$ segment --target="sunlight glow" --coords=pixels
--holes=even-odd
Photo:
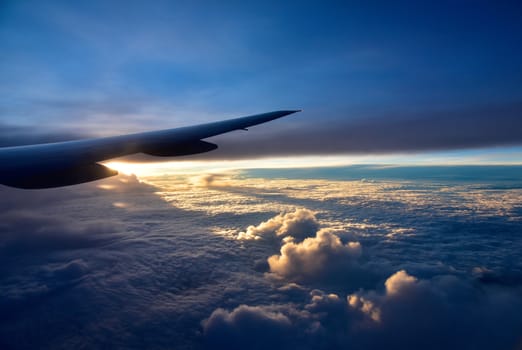
[[[208,160],[188,161],[175,158],[165,161],[140,163],[127,161],[123,158],[103,163],[107,166],[124,174],[148,177],[175,174],[185,174],[205,172],[223,172],[242,169],[277,168],[304,168],[353,165],[357,164],[392,165],[516,165],[522,165],[522,147],[506,147],[500,148],[481,149],[458,151],[444,151],[415,154],[371,155],[362,155],[302,156],[279,158],[271,158],[243,160]]]
[[[155,163],[142,163],[126,162],[123,160],[110,161],[103,164],[124,174],[148,177],[149,176],[158,176],[172,174],[182,174],[203,172],[223,172],[241,169],[270,168],[299,168],[329,166],[341,166],[355,163],[349,157],[343,156],[326,156],[322,157],[306,157],[284,158],[275,158],[251,160],[202,161],[179,161],[175,160]]]

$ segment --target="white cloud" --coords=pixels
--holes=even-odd
[[[360,311],[370,317],[373,321],[378,322],[381,320],[381,312],[379,308],[375,304],[373,301],[369,300],[363,296],[360,296],[356,294],[352,294],[347,297],[348,305],[353,308]]]
[[[338,236],[326,229],[319,230],[315,237],[307,238],[299,243],[292,241],[288,241],[281,247],[280,254],[271,256],[268,260],[270,271],[279,276],[290,280],[299,281],[314,279],[318,278],[329,272],[345,272],[353,265],[355,260],[361,255],[361,245],[357,242],[349,242],[344,244]]]
[[[396,295],[400,293],[404,289],[413,286],[417,282],[417,278],[408,274],[405,270],[400,270],[388,278],[385,283],[386,291],[387,295]]]
[[[298,239],[303,239],[315,235],[319,227],[319,224],[314,212],[310,210],[297,208],[294,212],[280,214],[256,226],[250,225],[245,232],[240,232],[238,235],[238,239],[258,239],[261,237],[270,235],[271,236],[284,237],[291,236]]]

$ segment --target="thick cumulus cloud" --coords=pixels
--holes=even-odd
[[[404,346],[412,348],[492,348],[503,349],[513,348],[522,341],[519,331],[522,326],[522,320],[519,315],[522,310],[522,303],[519,298],[521,289],[488,288],[471,280],[460,279],[454,276],[438,276],[429,280],[418,279],[410,275],[405,271],[399,271],[388,278],[385,284],[385,291],[381,294],[373,292],[361,292],[348,296],[349,305],[367,315],[377,312],[380,316],[372,325],[359,333],[360,344],[375,347],[387,345],[397,348]],[[364,309],[364,301],[373,306]]]
[[[340,236],[348,236],[347,232],[327,227],[321,228],[321,224],[312,210],[300,208],[292,212],[282,213],[256,226],[252,225],[248,227],[246,231],[239,233],[236,238],[240,240],[257,240],[267,237],[276,241],[279,246],[279,253],[269,256],[265,263],[257,263],[257,270],[268,272],[267,277],[274,280],[289,282],[335,285],[347,287],[366,286],[370,281],[375,279],[377,274],[369,269],[361,260],[362,250],[361,244],[356,241],[348,241]]]
[[[239,349],[247,347],[281,349],[291,347],[310,349],[352,348],[356,349],[379,348],[424,348],[428,349],[451,348],[512,348],[521,341],[518,331],[522,325],[522,303],[519,298],[522,290],[499,284],[490,284],[483,277],[491,274],[486,268],[474,268],[471,275],[437,275],[427,278],[418,278],[401,269],[381,280],[380,287],[375,288],[380,273],[370,269],[380,268],[385,272],[388,267],[368,264],[362,257],[362,245],[358,242],[348,242],[340,237],[352,236],[330,228],[321,228],[313,211],[301,209],[291,213],[281,214],[256,226],[250,226],[243,234],[250,237],[275,237],[281,240],[280,253],[268,258],[268,277],[288,284],[278,289],[285,303],[252,306],[241,305],[234,309],[217,309],[202,324],[206,344]],[[311,289],[308,301],[303,301],[303,291],[318,287],[322,290]],[[335,289],[334,293],[322,292],[330,286]]]
[[[410,287],[410,286],[414,286],[417,281],[416,277],[411,276],[404,270],[400,270],[386,280],[385,285],[387,295],[398,295],[401,291]]]
[[[204,320],[202,324],[207,342],[207,346],[215,348],[246,349],[244,348],[257,349],[278,348],[299,343],[307,333],[315,331],[314,326],[309,324],[308,320],[309,316],[308,312],[284,305],[272,306],[252,306],[242,305],[229,312],[221,308],[214,311],[208,319]],[[295,325],[301,325],[306,328],[300,329]]]
[[[292,281],[307,281],[321,279],[329,275],[334,275],[340,273],[347,273],[356,263],[357,258],[361,255],[361,245],[357,242],[353,242],[343,243],[339,237],[327,229],[323,229],[318,231],[315,237],[307,238],[298,244],[289,238],[281,248],[280,254],[271,256],[268,260],[269,267],[271,272],[276,275]]]
[[[235,348],[247,347],[253,343],[259,348],[268,347],[282,349],[290,345],[306,349],[351,348],[355,349],[382,348],[400,349],[407,348],[437,349],[444,348],[475,349],[513,349],[522,339],[519,333],[522,322],[518,314],[522,311],[521,291],[503,290],[492,290],[476,284],[471,280],[458,279],[453,276],[441,276],[431,279],[419,279],[402,270],[389,277],[382,292],[378,290],[362,291],[344,297],[337,294],[328,294],[318,290],[310,291],[310,301],[302,307],[296,304],[258,306],[254,307],[243,305],[231,311],[216,309],[203,324],[204,334],[207,340]],[[265,327],[270,329],[270,337],[263,336]],[[300,335],[290,340],[286,337],[295,333]],[[278,334],[284,335],[277,339]]]
[[[319,224],[314,212],[310,210],[302,208],[298,208],[294,212],[282,213],[256,226],[252,225],[247,228],[247,230],[238,234],[238,239],[257,239],[268,236],[285,237],[290,236],[296,239],[302,239],[313,236],[319,228]]]
[[[512,283],[499,283],[491,270],[484,267],[461,269],[427,269],[422,263],[395,265],[391,271],[385,260],[378,261],[373,255],[388,251],[398,244],[402,246],[395,253],[402,255],[421,238],[404,236],[398,241],[379,242],[378,233],[370,231],[356,238],[367,245],[371,255],[365,256],[360,242],[350,242],[345,239],[354,236],[337,228],[325,228],[316,218],[310,221],[317,224],[315,235],[304,234],[301,240],[294,239],[295,230],[292,235],[277,234],[285,222],[293,222],[291,218],[308,216],[281,214],[247,230],[251,235],[276,237],[281,243],[280,253],[268,258],[268,277],[284,283],[273,296],[274,301],[283,301],[275,304],[245,304],[227,309],[219,308],[203,322],[203,333],[208,345],[217,344],[224,348],[246,348],[253,344],[258,348],[276,348],[330,349],[341,348],[364,349],[372,348],[415,349],[461,348],[466,349],[515,348],[522,340],[518,332],[522,326],[522,306],[520,285]],[[405,211],[403,206],[397,214],[404,220]],[[269,340],[263,336],[263,328],[268,328]],[[417,273],[410,273],[402,266],[412,267]],[[303,297],[304,289],[309,291],[309,299]],[[454,226],[459,217],[449,222]],[[447,201],[443,201],[443,207],[447,209]],[[437,206],[433,206],[433,212],[438,212]],[[413,223],[418,222],[417,212]],[[382,237],[390,238],[385,231]]]
[[[203,332],[207,344],[218,345],[222,348],[241,349],[253,347],[257,349],[285,349],[290,348],[313,349],[329,349],[351,347],[349,333],[351,322],[363,320],[364,316],[359,312],[348,307],[345,299],[336,294],[328,294],[318,290],[312,290],[304,305],[293,303],[286,304],[255,306],[241,305],[230,311],[222,309],[215,310],[210,317],[202,322]],[[269,329],[268,337],[265,333],[265,329]]]
[[[360,280],[363,268],[359,261],[362,251],[361,243],[355,241],[345,242],[340,238],[338,230],[327,228],[320,229],[320,224],[314,212],[308,209],[300,208],[292,212],[282,213],[256,226],[252,225],[245,231],[238,234],[237,239],[260,239],[264,237],[275,238],[280,241],[281,246],[279,254],[272,255],[267,259],[269,276],[276,279],[293,282],[317,282],[336,281],[342,284],[348,279]]]

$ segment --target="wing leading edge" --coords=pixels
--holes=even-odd
[[[299,110],[283,110],[199,125],[156,131],[110,137],[25,146],[0,148],[0,184],[18,188],[31,189],[51,188],[78,184],[97,180],[116,175],[117,171],[108,168],[98,163],[110,159],[138,153],[143,153],[155,156],[178,156],[196,154],[214,150],[219,146],[202,140],[206,138],[257,125],[297,112]]]

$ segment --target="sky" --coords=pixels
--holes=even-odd
[[[515,1],[199,1],[48,1],[4,0],[0,2],[0,147],[97,137],[183,126],[284,109],[304,111],[269,123],[209,139],[220,146],[217,151],[160,162],[140,155],[106,162],[121,174],[94,182],[54,189],[22,190],[0,185],[0,349],[355,349],[521,349],[522,318],[522,5]]]
[[[476,149],[480,152],[496,151],[508,163],[520,163],[522,135],[522,40],[521,7],[517,2],[467,1],[387,1],[266,2],[256,4],[230,1],[224,3],[179,1],[46,1],[3,1],[0,10],[0,86],[0,146],[48,142],[92,136],[102,136],[174,127],[282,109],[304,109],[302,113],[252,130],[251,134],[235,133],[217,138],[221,149],[198,157],[202,159],[240,159],[340,155],[375,155],[406,154],[399,161],[407,161],[410,155],[437,152],[443,157],[453,151]],[[488,162],[463,152],[463,163]]]

